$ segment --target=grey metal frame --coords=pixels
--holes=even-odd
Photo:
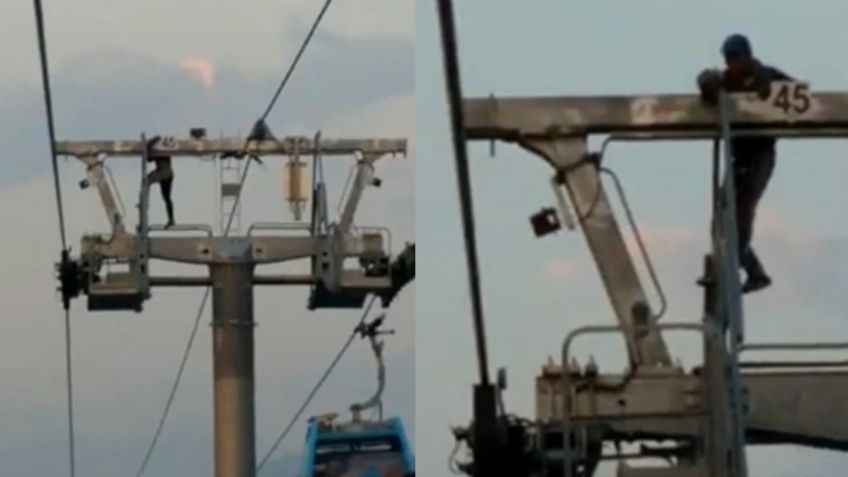
[[[689,140],[723,140],[725,146],[720,155],[726,181],[721,193],[734,198],[729,139],[737,134],[777,136],[783,138],[848,138],[848,93],[813,93],[808,110],[790,115],[754,94],[720,94],[718,107],[707,105],[696,95],[668,95],[625,97],[554,97],[475,98],[463,100],[465,136],[470,140],[512,141],[552,165],[556,173],[554,187],[565,185],[572,205],[571,209],[557,189],[558,206],[568,227],[579,221],[620,325],[614,328],[623,332],[634,373],[673,373],[672,361],[650,309],[603,189],[597,169],[587,160],[586,138],[592,134],[610,134],[613,140],[650,141]],[[738,275],[738,253],[734,207],[736,200],[723,200],[723,206],[714,212],[712,267],[719,278],[717,287],[705,295],[704,325],[713,325],[722,331],[720,339],[704,339],[703,398],[709,404],[708,421],[698,432],[700,465],[685,469],[620,469],[620,476],[657,476],[742,477],[746,476],[745,443],[784,442],[848,450],[848,438],[833,421],[848,428],[846,413],[834,413],[833,405],[819,404],[830,411],[829,423],[810,403],[826,398],[803,390],[806,383],[818,390],[827,385],[833,395],[848,396],[848,370],[812,372],[795,363],[795,372],[742,374],[738,354],[745,349],[743,312]],[[563,396],[573,392],[567,376],[571,369],[564,354],[561,383]],[[802,408],[772,394],[802,398],[807,405]],[[673,393],[679,379],[669,374],[664,393]],[[620,393],[637,392],[625,380]],[[568,433],[570,416],[564,412],[562,427]],[[644,421],[637,426],[659,429],[654,422]],[[570,465],[563,466],[566,477],[573,477]],[[769,368],[769,364],[761,362],[757,369]],[[570,460],[567,437],[565,459]],[[616,423],[600,418],[608,427]],[[848,362],[831,362],[831,368]],[[580,217],[591,206],[591,215]]]
[[[620,333],[628,335],[634,335],[638,330],[628,330],[621,326],[585,326],[576,329],[567,334],[563,342],[561,352],[563,401],[562,422],[563,436],[571,436],[573,432],[571,420],[573,402],[571,393],[572,385],[570,381],[570,348],[576,338],[580,335],[606,333]],[[666,330],[673,331],[678,330],[695,331],[704,335],[715,332],[708,323],[701,324],[689,323],[663,323],[654,325],[657,330]],[[572,449],[566,444],[563,449],[563,467],[570,470],[573,465]],[[679,411],[673,411],[667,415],[657,415],[653,418],[664,419],[672,419],[677,416]],[[567,469],[566,473],[567,477],[570,473]],[[708,337],[704,336],[705,342]]]
[[[704,104],[697,95],[654,95],[650,96],[563,97],[468,98],[463,103],[465,127],[468,140],[492,140],[497,139],[517,142],[528,138],[581,137],[591,134],[642,133],[645,138],[662,139],[677,135],[719,138],[723,135],[718,127],[719,121],[717,109]],[[789,117],[778,109],[770,106],[753,93],[737,93],[730,95],[729,113],[733,119],[734,131],[749,133],[758,131],[788,137],[845,137],[848,133],[848,94],[819,92],[813,95],[813,103],[808,113],[799,117]]]
[[[363,154],[368,171],[354,185],[339,224],[332,224],[329,231],[320,230],[313,224],[253,224],[245,236],[215,236],[208,225],[181,225],[166,229],[169,235],[178,232],[200,232],[206,236],[150,236],[166,228],[148,223],[149,185],[147,179],[147,160],[146,135],[138,141],[106,141],[58,142],[58,154],[76,156],[87,165],[90,179],[97,187],[112,228],[111,235],[83,236],[80,262],[86,273],[84,291],[89,295],[89,308],[98,309],[141,309],[142,302],[150,297],[150,286],[211,286],[213,305],[215,475],[219,477],[254,477],[256,473],[253,341],[253,285],[312,285],[321,282],[334,291],[356,290],[377,293],[392,288],[392,276],[367,276],[364,271],[343,269],[343,259],[350,257],[381,257],[386,255],[382,233],[359,233],[350,226],[376,160],[387,155],[406,154],[405,139],[310,139],[300,137],[248,142],[242,139],[166,139],[158,142],[153,151],[169,154],[174,158],[225,154],[266,156],[271,155],[310,154],[335,156]],[[101,155],[112,157],[141,157],[141,190],[139,196],[139,221],[136,235],[127,233],[110,188],[102,173]],[[208,266],[209,276],[150,276],[149,263],[150,258]],[[307,275],[255,275],[257,265],[314,257],[318,265]],[[98,277],[102,264],[113,261],[129,264],[129,272]],[[255,230],[275,231],[276,235],[252,235]],[[325,222],[327,217],[319,213],[313,220]],[[291,233],[307,232],[306,236],[296,236]]]
[[[169,138],[156,144],[152,149],[153,152],[168,154],[174,157],[201,157],[218,154],[269,156],[274,155],[287,156],[294,154],[296,146],[299,154],[312,154],[319,150],[323,154],[329,156],[349,156],[358,153],[365,153],[381,156],[407,153],[407,139],[376,138],[370,139],[321,139],[319,143],[306,137],[294,136],[275,140],[270,139],[246,141],[242,138],[198,139],[175,139]],[[79,157],[104,154],[113,158],[137,158],[144,154],[144,141],[124,140],[115,141],[57,141],[57,155],[62,155]]]
[[[647,297],[639,280],[635,266],[627,250],[624,238],[619,228],[597,170],[584,161],[588,152],[584,138],[549,138],[524,140],[519,142],[524,148],[543,158],[553,166],[567,188],[575,213],[579,218],[586,211],[592,211],[588,218],[579,221],[620,324],[627,330],[633,330],[634,334],[625,334],[631,362],[636,363],[670,365],[670,357],[665,345],[658,333],[650,325],[636,321],[642,319],[652,322],[655,315],[648,310],[647,316],[643,316],[636,310],[649,307]]]

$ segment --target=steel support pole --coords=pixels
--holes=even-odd
[[[255,442],[254,377],[253,294],[252,289],[253,263],[216,263],[209,266],[213,285],[213,323],[214,401],[214,425],[215,477],[255,477],[256,467]]]

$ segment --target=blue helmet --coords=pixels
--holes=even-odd
[[[721,52],[725,58],[752,58],[752,49],[749,40],[744,35],[738,34],[734,34],[727,37],[722,45]]]

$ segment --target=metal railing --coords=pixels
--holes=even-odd
[[[571,422],[571,410],[572,402],[570,388],[570,370],[569,365],[571,345],[578,336],[589,334],[599,334],[620,333],[625,334],[628,330],[632,334],[646,328],[667,331],[694,331],[704,335],[717,332],[709,323],[654,323],[649,325],[632,327],[625,327],[618,325],[586,326],[578,328],[570,332],[564,339],[561,352],[562,366],[561,378],[563,394],[563,414],[562,418],[563,444],[562,462],[565,476],[571,476],[574,461],[571,437],[573,430]]]

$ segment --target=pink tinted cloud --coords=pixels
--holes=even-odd
[[[665,258],[673,256],[684,248],[689,246],[697,240],[695,230],[682,226],[640,226],[641,235],[651,257]],[[596,267],[588,250],[585,250],[586,255],[576,258],[555,257],[545,262],[542,268],[542,275],[547,279],[563,279],[570,278],[579,270],[585,271]],[[639,253],[636,242],[629,229],[625,229],[621,232],[629,234],[625,236],[626,245],[632,257]]]
[[[759,208],[756,219],[754,242],[755,246],[765,242],[778,243],[796,258],[806,257],[813,252],[817,244],[816,239],[809,232],[796,225],[779,209],[766,206]],[[669,260],[690,252],[699,246],[709,247],[710,240],[709,231],[699,231],[692,227],[681,225],[659,225],[639,223],[639,230],[648,252],[653,260]],[[552,258],[543,265],[542,270],[543,276],[550,279],[560,279],[572,277],[576,271],[595,267],[588,249],[584,249],[585,256],[567,259],[560,257]],[[626,223],[619,221],[620,230],[624,235],[627,248],[632,258],[638,261],[639,250],[636,240]]]
[[[209,60],[193,57],[184,58],[180,63],[180,67],[190,74],[208,89],[212,89],[214,82],[215,65]]]
[[[566,278],[571,275],[575,268],[575,263],[567,259],[560,257],[556,257],[544,264],[543,273],[546,278],[553,279],[561,279]]]
[[[758,208],[755,226],[755,236],[768,237],[785,241],[791,244],[802,245],[815,239],[813,235],[799,225],[792,224],[790,219],[780,210],[772,207],[764,206]],[[798,224],[803,223],[798,220]]]
[[[639,230],[642,240],[651,255],[659,255],[666,256],[671,255],[692,244],[698,240],[696,232],[694,229],[684,226],[662,226],[640,225]],[[627,233],[626,242],[628,249],[633,253],[638,253],[638,245],[636,240],[629,229],[624,229],[621,233]]]

